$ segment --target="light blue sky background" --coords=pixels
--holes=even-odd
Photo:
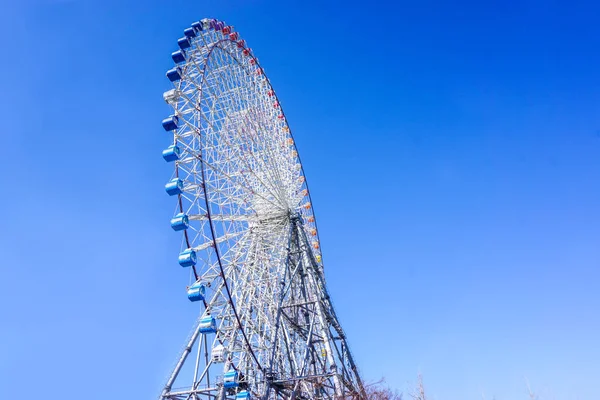
[[[600,399],[600,286],[600,8],[591,1],[422,1],[418,2],[106,1],[2,2],[0,83],[3,129],[0,264],[0,398],[42,397],[46,399],[151,399],[156,396],[197,312],[184,296],[187,274],[175,262],[180,238],[167,226],[175,203],[162,190],[172,171],[159,154],[169,141],[159,122],[169,112],[160,95],[170,86],[164,75],[181,31],[197,18],[216,17],[233,24],[258,55],[284,106],[304,162],[318,216],[330,289],[364,378],[370,382],[385,376],[389,384],[403,390],[422,372],[432,400],[482,399],[515,400],[526,398],[526,377],[544,399]]]

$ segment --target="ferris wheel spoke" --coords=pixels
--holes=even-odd
[[[255,168],[253,168],[248,160],[243,158],[235,157],[236,161],[243,163],[243,168],[239,168],[242,172],[244,180],[248,181],[255,182],[253,190],[258,193],[266,191],[267,192],[276,198],[279,196],[273,190],[271,185],[267,183],[264,178],[259,175],[255,173]],[[255,154],[251,153],[253,158],[258,161]],[[229,162],[226,159],[225,162]],[[262,186],[265,189],[261,189]],[[259,186],[255,185],[258,184]]]
[[[228,83],[229,83],[230,80],[222,74],[220,74],[221,81]],[[217,57],[218,56],[223,56],[221,55],[226,51],[221,48],[222,52],[216,52]],[[274,171],[274,173],[278,173],[278,169],[275,169],[271,168],[266,170],[270,171]],[[271,157],[267,159],[269,160],[273,160],[278,158],[272,157]],[[252,75],[246,73],[245,77],[251,77]],[[264,130],[262,131],[264,132],[268,132],[270,131]],[[246,123],[244,120],[244,125],[246,125]],[[222,57],[221,57],[221,62],[222,60],[223,62]],[[259,119],[257,118],[257,120],[261,120]],[[248,126],[245,127],[248,128]],[[211,72],[212,74],[212,69]]]
[[[259,197],[266,201],[267,201],[277,207],[284,208],[280,205],[274,203],[262,195],[253,188],[240,182],[237,178],[236,180],[235,177],[224,172],[219,169],[212,163],[202,159],[201,161],[208,167],[214,171],[216,175],[227,178],[230,182],[242,189],[248,191],[254,195]],[[273,196],[275,195],[271,193]]]
[[[261,310],[261,304],[256,302],[259,298],[260,286],[256,283],[263,282],[271,282],[276,278],[273,276],[269,276],[269,271],[259,266],[264,265],[265,258],[260,256],[261,252],[265,252],[263,239],[254,235],[255,240],[254,251],[248,254],[245,265],[245,268],[240,270],[237,280],[240,284],[236,293],[241,293],[240,298],[236,297],[236,304],[241,304],[240,313],[247,317],[243,319],[249,322],[253,320],[249,317],[252,312],[257,312],[260,316],[255,324],[247,325],[246,329],[250,332],[249,339],[264,351],[271,347],[271,328],[267,328],[273,325],[273,321],[268,318],[269,314],[265,313]],[[280,235],[276,235],[273,245],[274,247],[282,241],[277,239]],[[266,249],[267,253],[274,249]]]
[[[214,246],[215,244],[219,244],[227,241],[242,235],[245,233],[243,232],[239,232],[232,234],[228,234],[217,238],[209,242],[205,243],[202,244],[193,248],[193,250],[197,251],[201,251],[209,248]]]
[[[267,190],[261,189],[261,186],[250,185],[254,187],[249,187],[246,185],[242,185],[246,188],[251,190],[256,193],[266,192],[270,194],[275,198],[277,197],[268,184],[264,183],[266,182],[258,176],[254,174],[252,174],[252,170],[248,168],[249,169],[241,169],[246,172],[245,175],[242,171],[242,179],[247,182],[249,182],[248,175],[252,175],[255,179],[253,180],[264,188]],[[234,179],[229,175],[220,171],[213,163],[203,159],[202,161],[206,163],[210,168],[214,170],[217,174],[225,176],[229,178],[238,185],[239,181]],[[226,159],[221,161],[217,160],[216,163],[221,163],[230,164],[231,160]]]

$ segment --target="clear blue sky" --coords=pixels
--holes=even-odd
[[[591,1],[462,1],[379,2],[155,1],[72,1],[2,2],[0,83],[3,130],[0,262],[0,394],[7,400],[42,390],[44,399],[114,398],[149,399],[156,397],[197,312],[184,296],[187,275],[176,262],[180,238],[167,225],[175,205],[162,188],[172,171],[159,154],[170,141],[159,123],[169,110],[160,95],[170,86],[164,75],[181,32],[194,20],[213,16],[234,25],[258,55],[283,104],[302,156],[318,216],[330,289],[362,373],[369,382],[385,376],[389,384],[403,390],[421,371],[433,400],[489,399],[514,400],[526,398],[525,376],[545,400],[600,400],[600,51],[600,7]]]

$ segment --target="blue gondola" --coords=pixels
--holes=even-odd
[[[172,131],[177,129],[179,120],[177,116],[173,115],[170,116],[162,120],[162,125],[166,132],[167,131]]]
[[[181,63],[186,61],[186,54],[185,50],[178,50],[174,52],[171,54],[173,61],[176,63]]]
[[[183,267],[188,267],[193,266],[195,265],[197,261],[197,257],[196,252],[192,249],[188,248],[179,254],[178,260],[179,264]]]
[[[238,378],[239,376],[238,371],[234,370],[224,373],[223,378],[223,385],[225,389],[233,388],[239,386],[239,382]]]
[[[236,400],[251,400],[250,393],[246,391],[240,391],[236,396]]]
[[[168,79],[172,82],[176,82],[182,79],[182,75],[183,73],[180,67],[174,67],[166,72],[166,75]]]
[[[198,301],[204,300],[205,296],[205,286],[199,283],[200,282],[196,282],[191,286],[189,287],[187,292],[188,294],[188,299],[193,302]]]
[[[178,39],[178,45],[180,48],[180,49],[184,50],[191,47],[191,43],[189,39],[190,38],[184,36],[183,38]]]
[[[201,333],[215,333],[216,331],[216,321],[214,317],[210,316],[204,316],[200,321],[199,325],[199,329]]]
[[[198,32],[204,31],[203,30],[203,26],[202,22],[198,21],[191,24],[191,26]]]
[[[182,193],[183,191],[183,181],[178,178],[174,178],[166,184],[165,187],[166,192],[171,196],[177,195]]]
[[[186,230],[189,226],[189,218],[186,214],[182,213],[179,213],[173,217],[170,222],[172,229],[176,231]]]
[[[168,79],[172,82],[176,82],[182,79],[182,70],[178,66],[167,71],[166,75]]]
[[[181,154],[181,150],[178,146],[173,144],[168,147],[162,151],[162,155],[165,160],[165,161],[169,162],[179,160]]]
[[[189,38],[192,39],[190,38],[196,37],[196,30],[192,27],[188,28],[187,27],[184,31],[184,35]]]

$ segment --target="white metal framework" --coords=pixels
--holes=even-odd
[[[201,305],[200,316],[161,394],[159,399],[364,399],[364,389],[326,288],[316,222],[305,177],[295,144],[278,99],[256,58],[234,29],[217,20],[206,19],[193,24],[178,42],[181,49],[173,54],[177,66],[166,74],[175,86],[163,95],[175,112],[162,123],[165,129],[173,132],[173,145],[162,154],[176,166],[173,178],[166,190],[179,199],[171,225],[184,233],[179,263],[190,268],[189,298]]]

